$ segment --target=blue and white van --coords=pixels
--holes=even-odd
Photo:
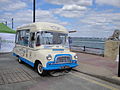
[[[46,71],[61,70],[69,70],[77,66],[77,58],[76,53],[70,52],[69,47],[68,36],[68,32],[63,26],[56,24],[45,22],[37,22],[35,23],[34,23],[22,26],[17,28],[16,38],[15,43],[16,43],[14,48],[13,51],[13,55],[17,57],[19,62],[24,62],[35,68],[37,70],[38,74],[42,75],[45,74]]]

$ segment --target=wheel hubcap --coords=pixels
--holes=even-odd
[[[19,60],[18,58],[18,62],[21,62],[20,58]]]
[[[37,69],[38,67],[38,73],[42,74],[43,70],[41,63],[40,65],[39,63]]]

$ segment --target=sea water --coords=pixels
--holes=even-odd
[[[104,47],[106,39],[104,38],[95,38],[81,37],[72,37],[71,40],[72,38],[72,43],[70,44],[71,46],[84,47],[84,45],[87,49],[87,47],[92,50],[97,49],[98,53],[100,51],[100,53],[104,54],[103,53],[104,51]],[[102,50],[102,53],[101,51],[100,50]]]

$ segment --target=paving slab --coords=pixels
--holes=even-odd
[[[4,81],[4,84],[8,84],[21,82],[25,81],[30,80],[33,78],[25,72],[23,72],[25,71],[20,68],[15,68],[13,69],[9,69],[5,70],[7,69],[1,70],[0,75],[1,82],[0,82],[2,85]]]
[[[105,80],[112,82],[116,84],[119,84],[120,86],[120,79],[117,78],[120,78],[120,77],[116,78],[112,78],[115,77],[117,77],[118,69],[118,63],[114,60],[112,60],[109,58],[104,57],[100,56],[93,55],[89,54],[81,53],[77,53],[78,57],[78,62],[79,66],[76,67],[75,70],[79,71],[85,74],[91,75]]]
[[[4,81],[1,75],[0,76],[0,85],[4,84]]]

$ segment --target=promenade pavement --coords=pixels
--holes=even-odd
[[[81,73],[75,72],[77,71],[72,71],[69,73],[65,75],[57,77],[52,77],[49,75],[42,77],[35,72],[33,68],[28,65],[24,63],[20,64],[19,62],[18,64],[17,58],[12,56],[12,53],[3,53],[5,54],[0,54],[0,90],[110,90],[108,89],[115,90],[119,90],[120,86],[107,82],[104,81],[87,75]]]
[[[116,67],[118,67],[117,63],[118,64],[115,60],[111,60],[111,59],[100,56],[88,54],[82,53],[77,53],[78,57],[78,64],[80,65],[73,69],[74,70],[88,75],[99,78],[103,80],[105,80],[112,83],[120,85],[120,77],[117,77],[118,72],[118,68]],[[7,54],[0,54],[0,85],[10,83],[16,82],[20,82],[23,81],[21,82],[28,80],[29,82],[29,84],[33,84],[34,79],[39,77],[39,75],[33,71],[30,67],[28,69],[23,63],[23,65],[18,63],[16,59],[9,53]],[[18,78],[18,74],[20,75]],[[6,78],[7,76],[7,80]]]
[[[82,73],[86,74],[102,79],[110,82],[113,83],[120,85],[120,77],[118,77],[118,63],[114,60],[112,60],[108,58],[100,56],[88,54],[82,53],[77,53],[78,57],[78,64],[80,65],[73,69],[75,70]]]

